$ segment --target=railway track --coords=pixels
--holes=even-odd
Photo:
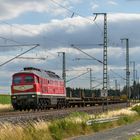
[[[17,111],[10,112],[0,113],[0,123],[6,122],[17,123],[32,121],[43,120],[52,120],[58,118],[62,118],[68,115],[73,112],[77,111],[78,112],[86,112],[90,114],[98,114],[102,112],[103,112],[103,106],[91,106],[87,107],[83,107],[67,108],[59,110],[54,110],[56,109],[51,110],[39,111],[32,111],[26,112],[28,111],[24,112],[26,111],[23,112]],[[108,105],[108,109],[108,110],[112,110],[117,108],[117,109],[126,107],[127,105],[126,103],[122,103],[120,104],[112,104]],[[107,108],[106,108],[107,106],[104,106],[104,110],[105,112]]]

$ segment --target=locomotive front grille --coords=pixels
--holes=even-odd
[[[23,106],[21,105],[25,106],[24,105],[36,103],[37,96],[33,94],[34,95],[13,95],[11,96],[12,104],[17,104]]]

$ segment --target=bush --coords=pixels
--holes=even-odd
[[[136,106],[131,109],[135,111],[140,115],[140,106],[138,105],[136,105]]]

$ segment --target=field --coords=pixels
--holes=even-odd
[[[10,95],[0,95],[0,104],[11,104],[11,100]]]
[[[13,110],[12,109],[11,103],[11,99],[10,95],[0,95],[0,112],[5,112]]]

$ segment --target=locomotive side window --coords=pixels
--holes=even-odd
[[[15,84],[20,84],[22,81],[22,77],[21,77],[17,76],[19,77],[14,77],[13,82]]]
[[[36,76],[35,79],[35,83],[39,83],[39,80]]]
[[[25,76],[24,78],[24,82],[27,83],[33,83],[34,81],[34,80],[33,76]]]
[[[64,86],[64,83],[62,82],[60,82],[60,86]]]

